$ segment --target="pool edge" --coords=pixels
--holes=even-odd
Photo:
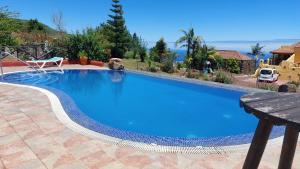
[[[243,149],[244,150],[249,148],[250,144],[246,144],[227,146],[205,147],[198,146],[196,147],[189,147],[171,146],[167,146],[137,142],[126,140],[124,140],[106,135],[93,131],[82,126],[72,120],[65,111],[58,97],[52,92],[38,87],[8,83],[0,82],[0,84],[13,86],[33,89],[38,91],[44,94],[48,97],[52,109],[59,121],[73,131],[78,133],[99,139],[103,141],[107,141],[115,144],[121,146],[128,146],[148,151],[161,152],[177,153],[200,154],[218,154],[232,152]],[[270,139],[271,144],[282,141],[283,136],[274,139]],[[107,70],[105,69],[95,69],[87,68],[90,70]],[[17,71],[20,72],[27,72],[25,71]],[[12,73],[17,73],[15,72],[9,72]],[[79,69],[77,68],[72,70]],[[143,72],[140,73],[145,74]],[[172,77],[169,79],[173,79]],[[10,73],[5,73],[8,74]]]

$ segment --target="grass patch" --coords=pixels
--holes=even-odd
[[[140,59],[123,59],[123,61],[122,61],[126,69],[137,70],[141,70],[145,71],[149,70],[149,64],[145,61],[146,62],[141,62]],[[152,62],[151,67],[152,69],[156,67],[158,67],[159,69],[160,64],[155,62]]]

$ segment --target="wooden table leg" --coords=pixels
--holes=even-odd
[[[273,125],[272,124],[269,120],[261,119],[256,129],[252,142],[245,161],[243,167],[243,169],[257,169],[261,160],[261,158],[265,149],[267,143],[269,138],[269,136],[272,130]]]
[[[278,169],[291,169],[293,161],[296,148],[299,134],[299,131],[290,126],[287,126],[286,129],[283,143],[281,153],[279,165]]]

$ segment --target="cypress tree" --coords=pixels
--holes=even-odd
[[[112,0],[113,4],[112,5],[112,9],[110,9],[113,14],[108,16],[111,18],[107,21],[111,29],[111,32],[110,41],[113,45],[111,52],[112,57],[123,58],[125,53],[128,49],[130,45],[130,36],[129,32],[126,27],[125,22],[125,20],[123,16],[123,8],[121,4],[120,5],[120,0]]]

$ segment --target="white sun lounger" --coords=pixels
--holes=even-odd
[[[55,63],[60,69],[63,63],[63,58],[61,57],[52,57],[54,58],[43,60],[39,60],[27,61],[27,63],[31,64],[35,64],[38,68],[43,69],[46,65],[48,63]]]

